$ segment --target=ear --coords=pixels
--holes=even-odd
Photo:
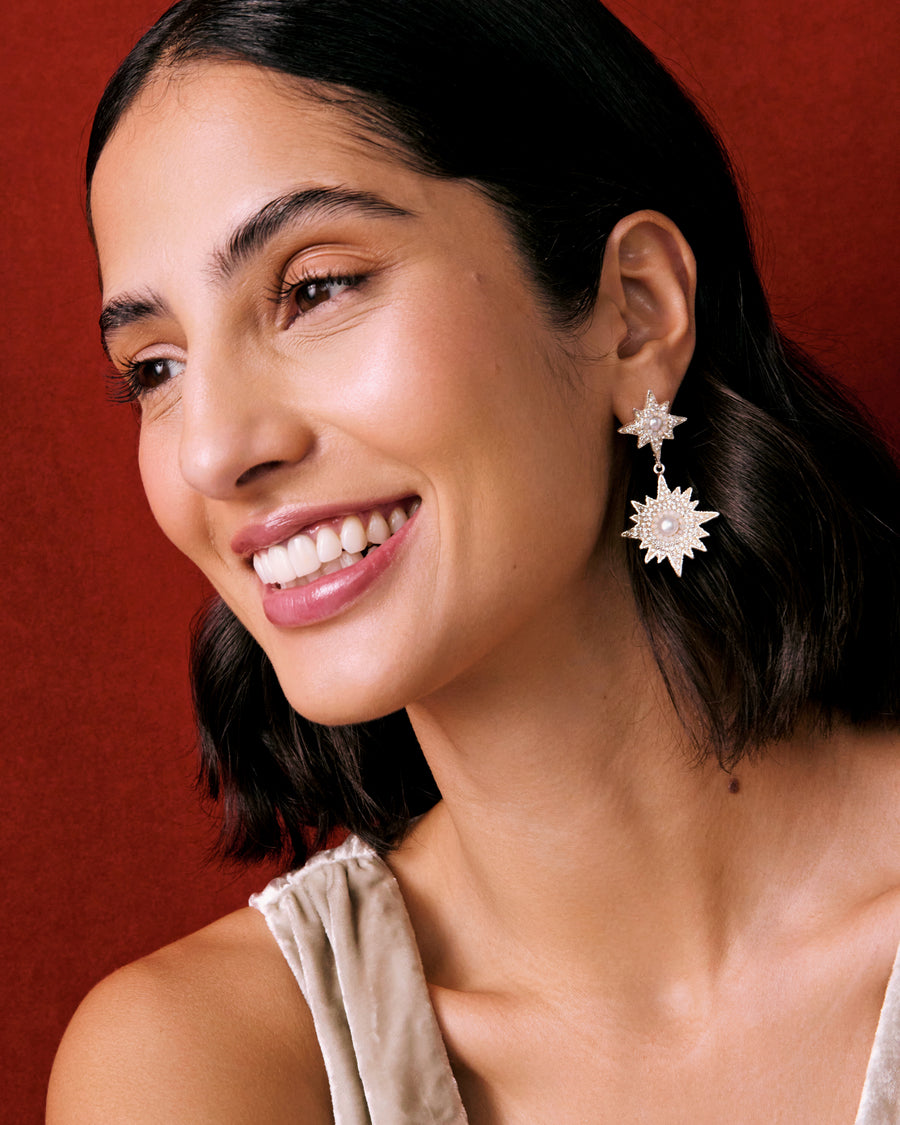
[[[606,245],[598,297],[615,306],[618,316],[616,377],[612,389],[612,408],[623,425],[633,421],[633,408],[643,406],[649,388],[659,401],[672,400],[688,367],[695,345],[694,303],[696,284],[696,264],[692,251],[677,226],[665,216],[655,211],[640,211],[623,218],[612,231]]]

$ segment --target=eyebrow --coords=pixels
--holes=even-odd
[[[159,297],[151,292],[144,294],[125,294],[111,300],[105,304],[99,318],[101,343],[108,358],[112,358],[110,351],[111,337],[124,328],[142,320],[165,317],[170,311],[167,304]]]
[[[299,220],[312,221],[347,214],[400,218],[413,217],[414,213],[369,192],[352,190],[347,188],[314,186],[293,191],[269,201],[235,228],[224,245],[212,252],[209,272],[211,280],[216,283],[227,281],[239,267],[257,255],[287,226]],[[138,293],[119,295],[105,304],[99,319],[102,346],[109,357],[110,338],[126,327],[143,320],[170,315],[170,309],[163,299],[150,290]]]
[[[284,227],[299,219],[306,221],[328,218],[347,213],[376,216],[411,217],[413,213],[387,201],[372,193],[352,190],[340,187],[314,187],[295,191],[271,200],[234,230],[225,247],[213,252],[212,273],[215,280],[227,280],[235,270],[261,251]]]

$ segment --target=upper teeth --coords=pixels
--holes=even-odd
[[[299,533],[286,542],[254,553],[253,566],[261,581],[266,584],[284,586],[302,580],[308,581],[360,561],[362,557],[361,552],[369,545],[380,545],[407,522],[419,505],[418,499],[409,505],[408,513],[399,505],[392,509],[386,520],[379,510],[369,514],[364,523],[360,515],[348,515],[341,523],[339,533],[331,526],[326,525],[319,528],[314,537],[305,532]]]

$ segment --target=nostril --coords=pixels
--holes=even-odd
[[[304,460],[315,447],[314,433],[294,412],[284,410],[282,404],[266,395],[228,395],[205,377],[205,367],[201,365],[199,376],[195,367],[193,385],[183,384],[187,391],[181,398],[181,427],[179,463],[183,478],[196,491],[215,499],[233,499],[236,495],[263,486],[272,476]]]
[[[259,477],[267,472],[280,467],[284,462],[276,460],[272,460],[258,464],[248,469],[239,476],[236,482],[238,486],[251,483]]]

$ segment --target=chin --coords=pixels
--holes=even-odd
[[[409,700],[407,695],[397,690],[397,677],[393,677],[393,684],[388,688],[384,671],[370,666],[364,673],[354,677],[346,668],[335,669],[329,674],[312,678],[298,675],[296,668],[280,669],[276,663],[275,669],[281,688],[290,705],[307,720],[324,726],[340,726],[368,722],[403,709]]]

